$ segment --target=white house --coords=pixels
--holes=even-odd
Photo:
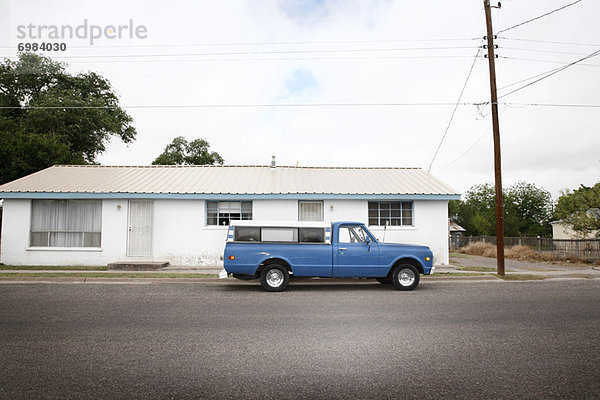
[[[243,166],[54,166],[0,186],[0,198],[4,199],[0,262],[10,265],[105,265],[112,262],[129,261],[168,261],[173,265],[220,265],[229,221],[233,219],[286,220],[358,221],[365,222],[380,240],[428,245],[433,249],[436,264],[448,264],[448,200],[461,198],[454,190],[423,170],[414,168],[342,168]]]

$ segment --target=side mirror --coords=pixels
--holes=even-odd
[[[365,236],[365,240],[366,244],[370,244],[371,240],[369,236]]]

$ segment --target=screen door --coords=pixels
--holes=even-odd
[[[152,216],[153,202],[150,200],[129,200],[128,229],[128,239],[127,256],[152,256]]]

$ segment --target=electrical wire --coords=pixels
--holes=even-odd
[[[536,59],[519,57],[503,56],[498,56],[498,58],[508,59],[509,60],[528,61],[542,63],[558,64],[565,65],[564,61],[549,60],[541,59]],[[600,64],[578,63],[577,66],[594,67],[600,67]]]
[[[268,51],[223,52],[201,53],[145,54],[120,54],[98,55],[61,56],[52,57],[55,59],[79,59],[102,58],[129,58],[152,57],[178,57],[201,56],[229,56],[252,55],[294,54],[327,53],[362,53],[379,52],[402,51],[420,51],[443,50],[472,49],[476,47],[470,46],[450,46],[446,47],[412,47],[398,48],[354,49],[321,49]]]
[[[583,0],[578,0],[563,6],[541,15],[537,17],[533,18],[512,26],[498,31],[497,34],[508,31],[527,24],[547,16],[567,8],[581,2]]]
[[[437,156],[445,138],[449,130],[455,115],[461,101],[468,82],[471,76],[476,62],[480,54],[483,47],[479,47],[477,52],[474,57],[468,73],[456,103],[443,135],[439,143],[432,159],[430,163],[428,168],[428,172],[430,171],[433,164]]]
[[[471,55],[448,55],[426,56],[393,56],[371,55],[366,56],[326,57],[279,57],[267,58],[263,57],[257,58],[221,58],[179,59],[142,60],[139,59],[133,60],[118,59],[116,60],[93,60],[94,64],[138,63],[175,63],[194,62],[192,63],[207,62],[256,61],[294,61],[298,60],[302,61],[313,60],[336,60],[340,61],[349,60],[358,60],[413,59],[448,59],[471,58]],[[69,61],[69,64],[86,64],[91,61],[80,60]],[[0,56],[0,58],[6,58],[14,61],[18,60],[18,57],[4,57]]]
[[[499,104],[505,105],[509,107],[546,107],[567,108],[600,108],[600,104],[571,104],[549,103],[510,103],[504,102]]]
[[[346,44],[379,43],[415,42],[439,42],[462,41],[468,41],[479,40],[480,38],[473,37],[469,38],[450,38],[428,39],[396,39],[374,40],[343,40],[321,41],[300,41],[278,42],[234,42],[212,43],[182,44],[148,44],[126,45],[72,45],[68,48],[148,48],[181,47],[199,47],[222,46],[252,46],[275,45],[295,45],[318,44]],[[6,45],[0,45],[0,48],[14,48],[14,46]]]
[[[506,46],[501,46],[502,49],[514,50],[532,52],[549,53],[554,54],[575,55],[585,55],[589,53],[574,52],[570,52],[556,51],[539,49],[525,48]]]
[[[520,38],[502,37],[498,37],[498,39],[507,40],[520,41],[536,43],[544,43],[553,44],[566,45],[585,46],[600,47],[600,44],[596,43],[595,44],[591,43],[587,43],[567,42],[557,41],[537,40]]]
[[[48,109],[63,110],[96,109],[175,109],[179,108],[184,109],[211,108],[290,108],[297,107],[301,108],[320,107],[444,107],[469,106],[481,106],[490,103],[463,102],[459,103],[441,102],[406,102],[402,103],[305,103],[283,104],[271,104],[267,103],[259,104],[205,104],[195,105],[177,104],[155,105],[125,105],[103,106],[0,106],[0,109],[11,109],[34,110]],[[541,107],[587,108],[600,108],[600,104],[571,104],[549,103],[514,103],[500,102],[497,104],[502,105],[524,107],[528,106]]]
[[[163,105],[151,105],[97,106],[0,106],[0,109],[56,109],[60,110],[73,109],[114,109],[118,108],[129,109],[158,109],[181,108],[247,108],[278,107],[282,108],[291,107],[384,107],[435,107],[456,106],[457,103],[440,102],[432,102],[428,103],[424,102],[419,103],[415,102],[406,102],[404,103],[309,103],[281,104],[271,103],[257,104],[210,104],[188,105],[183,104]],[[479,103],[458,103],[461,106],[473,106]]]
[[[497,98],[499,99],[507,96],[524,89],[532,85],[548,78],[582,61],[584,61],[600,54],[600,50],[598,50],[580,59],[565,65],[552,71],[545,75],[531,82],[511,91],[500,96]]]
[[[440,170],[436,170],[435,173],[438,174],[446,170],[447,169],[457,161],[460,159],[470,151],[482,140],[484,136],[490,132],[491,128],[488,128],[479,136],[475,142],[457,157],[452,161]]]

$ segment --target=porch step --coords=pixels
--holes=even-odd
[[[108,269],[111,270],[136,271],[145,271],[158,270],[164,268],[169,267],[170,263],[167,261],[125,261],[121,262],[108,263]]]

